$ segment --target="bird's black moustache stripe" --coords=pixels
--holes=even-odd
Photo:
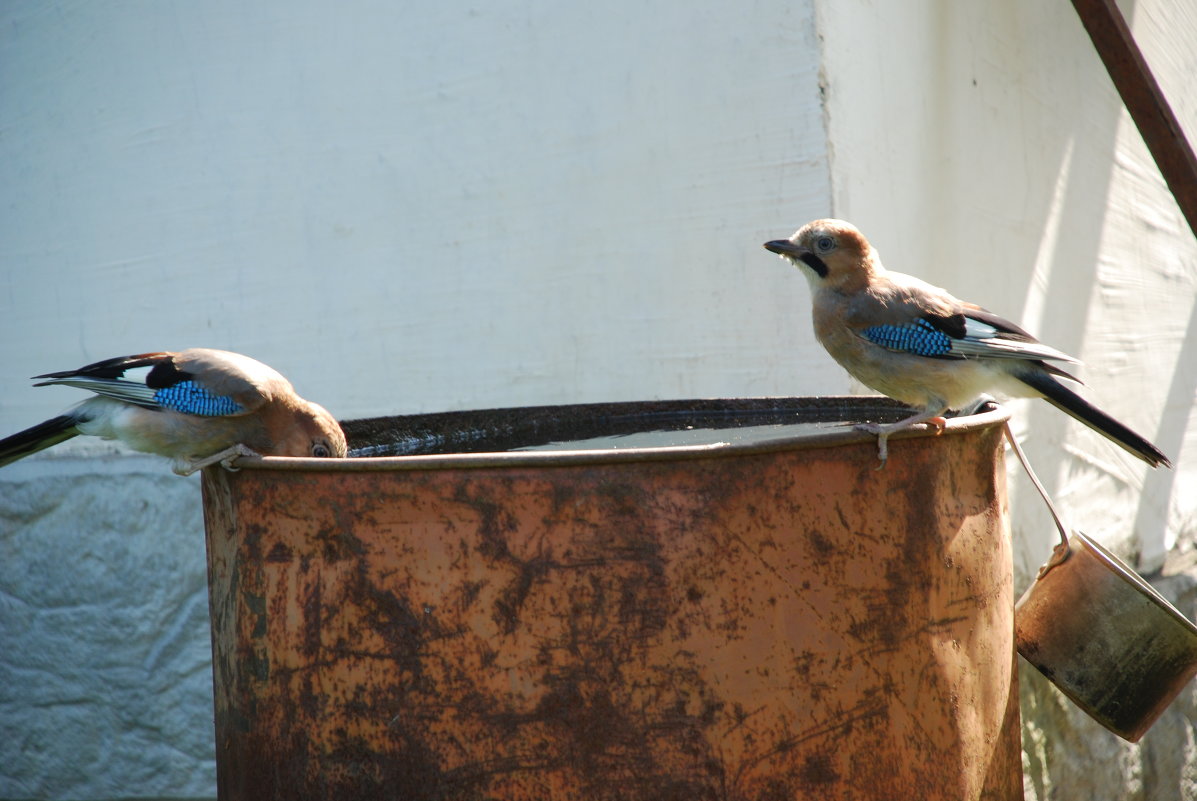
[[[819,257],[813,253],[809,252],[804,252],[799,255],[800,259],[816,273],[819,277],[823,278],[827,277],[829,270],[825,262]]]

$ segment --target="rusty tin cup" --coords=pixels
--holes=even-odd
[[[1077,530],[1068,536],[1050,499],[1007,426],[1008,440],[1046,503],[1061,534],[1061,542],[1015,607],[1015,636],[1018,652],[1086,713],[1109,730],[1131,742],[1137,742],[1197,672],[1197,627],[1115,554]]]
[[[1122,738],[1136,743],[1197,672],[1197,627],[1113,553],[1077,530],[1069,538],[1069,554],[1063,561],[1041,574],[1018,602],[1015,615],[1016,640],[1019,653],[1091,717]]]

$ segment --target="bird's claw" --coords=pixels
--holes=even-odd
[[[192,461],[181,457],[173,460],[172,465],[172,472],[180,476],[189,476],[201,468]]]
[[[880,470],[885,467],[888,457],[888,436],[896,430],[893,426],[874,423],[859,423],[854,425],[853,429],[878,436],[878,451],[879,463],[875,470]],[[947,419],[941,416],[935,416],[923,421],[908,424],[911,426],[925,424],[929,429],[934,429],[935,435],[942,434],[947,424]]]
[[[875,423],[861,423],[855,425],[853,429],[878,436],[878,450],[879,464],[873,470],[880,470],[884,468],[887,462],[888,456],[888,432],[885,426]]]
[[[175,460],[172,469],[178,475],[187,476],[197,471],[214,464],[219,464],[230,472],[236,472],[241,469],[235,466],[235,461],[241,457],[260,457],[258,453],[239,443],[219,452],[199,459],[190,459],[180,458]]]
[[[218,459],[220,465],[230,472],[237,472],[241,469],[235,466],[236,460],[241,457],[256,457],[260,458],[260,454],[242,444],[239,443],[209,458],[212,459]]]

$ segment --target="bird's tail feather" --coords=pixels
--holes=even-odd
[[[1048,402],[1111,440],[1154,467],[1163,465],[1171,468],[1171,463],[1164,453],[1148,440],[1095,406],[1045,372],[1039,369],[1029,369],[1017,373],[1017,378],[1043,395]]]
[[[80,421],[77,415],[66,414],[48,420],[0,440],[0,468],[20,459],[74,437],[79,433],[76,426]]]

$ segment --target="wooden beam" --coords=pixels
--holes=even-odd
[[[1130,30],[1114,0],[1072,0],[1074,6],[1125,105],[1193,232],[1197,236],[1197,159],[1180,125],[1135,41]]]

